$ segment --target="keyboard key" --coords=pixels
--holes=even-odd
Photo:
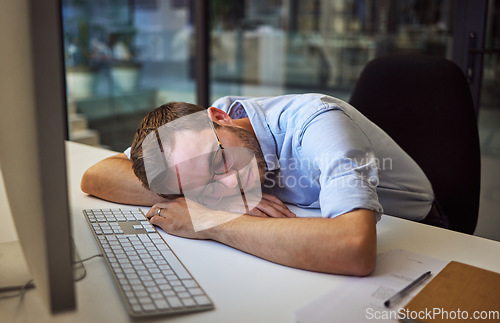
[[[167,297],[167,299],[170,305],[175,308],[177,307],[181,307],[182,305],[182,303],[179,298],[175,296],[170,296],[172,297]]]
[[[207,298],[209,297],[203,296],[196,296],[194,297],[196,301],[199,305],[207,305],[211,303],[211,301]]]
[[[171,282],[170,280],[170,285],[173,287],[179,286],[183,286],[182,285],[181,281],[177,280],[172,280]]]
[[[191,295],[202,295],[204,294],[202,290],[199,288],[190,288],[189,291]]]
[[[192,296],[187,292],[183,292],[179,293],[176,295],[182,299],[186,298],[190,298]]]
[[[167,296],[166,297],[174,296],[177,294],[172,290],[162,290],[163,295]]]
[[[181,286],[176,286],[172,289],[178,293],[186,292],[187,290],[186,291],[185,287]]]
[[[134,284],[131,286],[132,290],[133,290],[137,292],[144,291],[145,289],[145,287],[141,284]]]
[[[194,280],[190,279],[186,279],[181,282],[183,283],[185,287],[189,289],[189,288],[196,287],[198,286],[196,282]]]
[[[155,306],[159,309],[168,309],[170,307],[167,301],[163,299],[155,299],[154,302]]]
[[[184,305],[184,306],[189,307],[195,306],[196,304],[196,303],[193,299],[189,298],[183,298],[181,299]]]
[[[160,293],[162,292],[153,292],[155,293],[151,293],[150,296],[153,300],[153,301],[158,300],[164,299],[163,298],[163,294]]]
[[[187,279],[191,277],[190,275],[179,260],[178,259],[171,250],[162,250],[161,253],[166,259],[172,268],[177,274],[177,276],[181,279]]]

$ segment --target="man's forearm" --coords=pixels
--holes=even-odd
[[[88,169],[82,177],[81,186],[82,191],[88,194],[110,201],[123,204],[141,205],[150,206],[163,200],[162,198],[155,193],[143,187],[141,183],[132,171],[132,164],[124,154],[119,154],[103,160]]]
[[[241,216],[234,220],[210,229],[205,232],[207,238],[212,239],[257,256],[277,263],[297,268],[321,272],[362,276],[370,274],[374,268],[376,256],[376,239],[375,218],[372,211],[365,210],[356,210],[333,219],[303,218],[280,219],[276,218],[261,218],[249,216]]]
[[[319,272],[364,276],[370,274],[375,266],[376,254],[376,222],[374,212],[362,209],[349,212],[332,219],[324,218],[281,218],[259,217],[248,215],[238,215],[230,212],[210,210],[194,202],[189,201],[183,198],[179,198],[174,200],[155,204],[146,214],[152,224],[159,226],[169,234],[196,239],[210,239],[273,262],[292,267]],[[197,230],[193,224],[200,223],[208,224],[208,229]]]

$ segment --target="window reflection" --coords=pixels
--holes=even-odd
[[[183,101],[194,102],[195,90],[191,60],[192,31],[192,16],[189,1],[151,0],[132,1],[128,0],[63,0],[62,5],[64,42],[68,98],[69,106],[70,139],[95,145],[101,145],[119,151],[123,150],[130,145],[137,126],[144,115],[150,110],[161,103],[168,101]]]
[[[361,70],[368,61],[379,55],[400,52],[416,52],[446,57],[451,43],[450,25],[451,1],[332,0],[312,1],[291,0],[287,1],[268,1],[250,0],[238,2],[239,6],[231,5],[232,1],[213,1],[212,32],[212,89],[213,99],[223,94],[244,95],[271,95],[312,91],[328,93],[347,100]]]
[[[446,57],[451,45],[451,0],[211,0],[210,14],[211,59],[210,70],[211,100],[227,95],[261,96],[308,92],[321,92],[347,100],[358,76],[366,62],[379,55],[397,52],[417,52]],[[180,101],[195,102],[193,12],[193,0],[63,0],[63,17],[71,139],[105,146],[119,151],[129,146],[138,123],[145,113],[156,106],[167,101]]]
[[[485,156],[497,158],[500,154],[500,95],[498,90],[500,86],[500,1],[489,1],[488,15],[486,22],[486,27],[485,48],[493,51],[484,54],[480,102],[479,119],[479,131],[481,143],[481,153]],[[488,160],[485,161],[486,167],[488,167]],[[499,168],[495,163],[494,167]]]

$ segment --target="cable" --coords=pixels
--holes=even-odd
[[[35,288],[35,285],[33,279],[31,279],[25,284],[21,286],[13,286],[0,288],[0,293],[4,293],[15,292],[17,291],[17,293],[10,295],[8,295],[0,296],[0,300],[18,297],[20,297],[20,302],[21,302],[27,290],[34,288]],[[82,263],[94,258],[99,257],[103,257],[103,254],[97,254],[78,261],[74,261],[73,264],[76,265],[81,265]],[[86,277],[86,270],[84,274],[84,275],[78,279],[75,280],[76,283]]]
[[[83,266],[83,262],[85,262],[91,259],[98,257],[103,257],[103,254],[98,254],[94,255],[84,259],[76,261],[73,261],[73,264],[76,265],[81,265],[82,269],[83,268],[83,272],[82,276],[75,279],[75,280],[73,281],[78,282],[82,280],[86,277],[87,273],[87,272],[84,266]],[[75,270],[76,272],[76,269]]]
[[[28,289],[31,289],[35,287],[35,286],[32,279],[22,286],[15,286],[2,288],[0,289],[0,293],[7,292],[20,291],[17,293],[12,295],[0,296],[0,300],[18,297],[22,297],[20,298],[21,302],[24,296],[24,295]]]
[[[104,257],[104,255],[102,254],[98,254],[91,256],[87,258],[77,261],[74,261],[73,264],[80,264],[91,259],[98,257]]]

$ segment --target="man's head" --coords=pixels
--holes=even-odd
[[[247,188],[258,185],[260,190],[260,182],[264,177],[266,166],[257,140],[254,134],[237,125],[225,112],[215,108],[204,109],[195,105],[179,102],[172,102],[161,106],[148,114],[141,123],[136,133],[131,151],[131,157],[134,172],[145,187],[154,191],[164,197],[181,194],[186,195],[186,191],[192,190],[191,194],[208,195],[217,187],[223,187],[223,194],[230,195],[240,191],[242,185]],[[223,148],[224,156],[231,168],[223,174],[214,170],[217,156],[222,156],[220,152],[220,144]],[[251,160],[255,156],[255,167],[249,167]],[[217,182],[217,185],[206,186],[207,182]]]
[[[145,188],[150,189],[144,164],[144,156],[142,148],[143,142],[147,135],[158,130],[158,128],[167,123],[178,119],[179,118],[204,110],[202,107],[184,102],[171,102],[160,106],[146,115],[141,122],[136,132],[131,148],[131,160],[133,164],[133,170],[135,174],[141,182]]]

